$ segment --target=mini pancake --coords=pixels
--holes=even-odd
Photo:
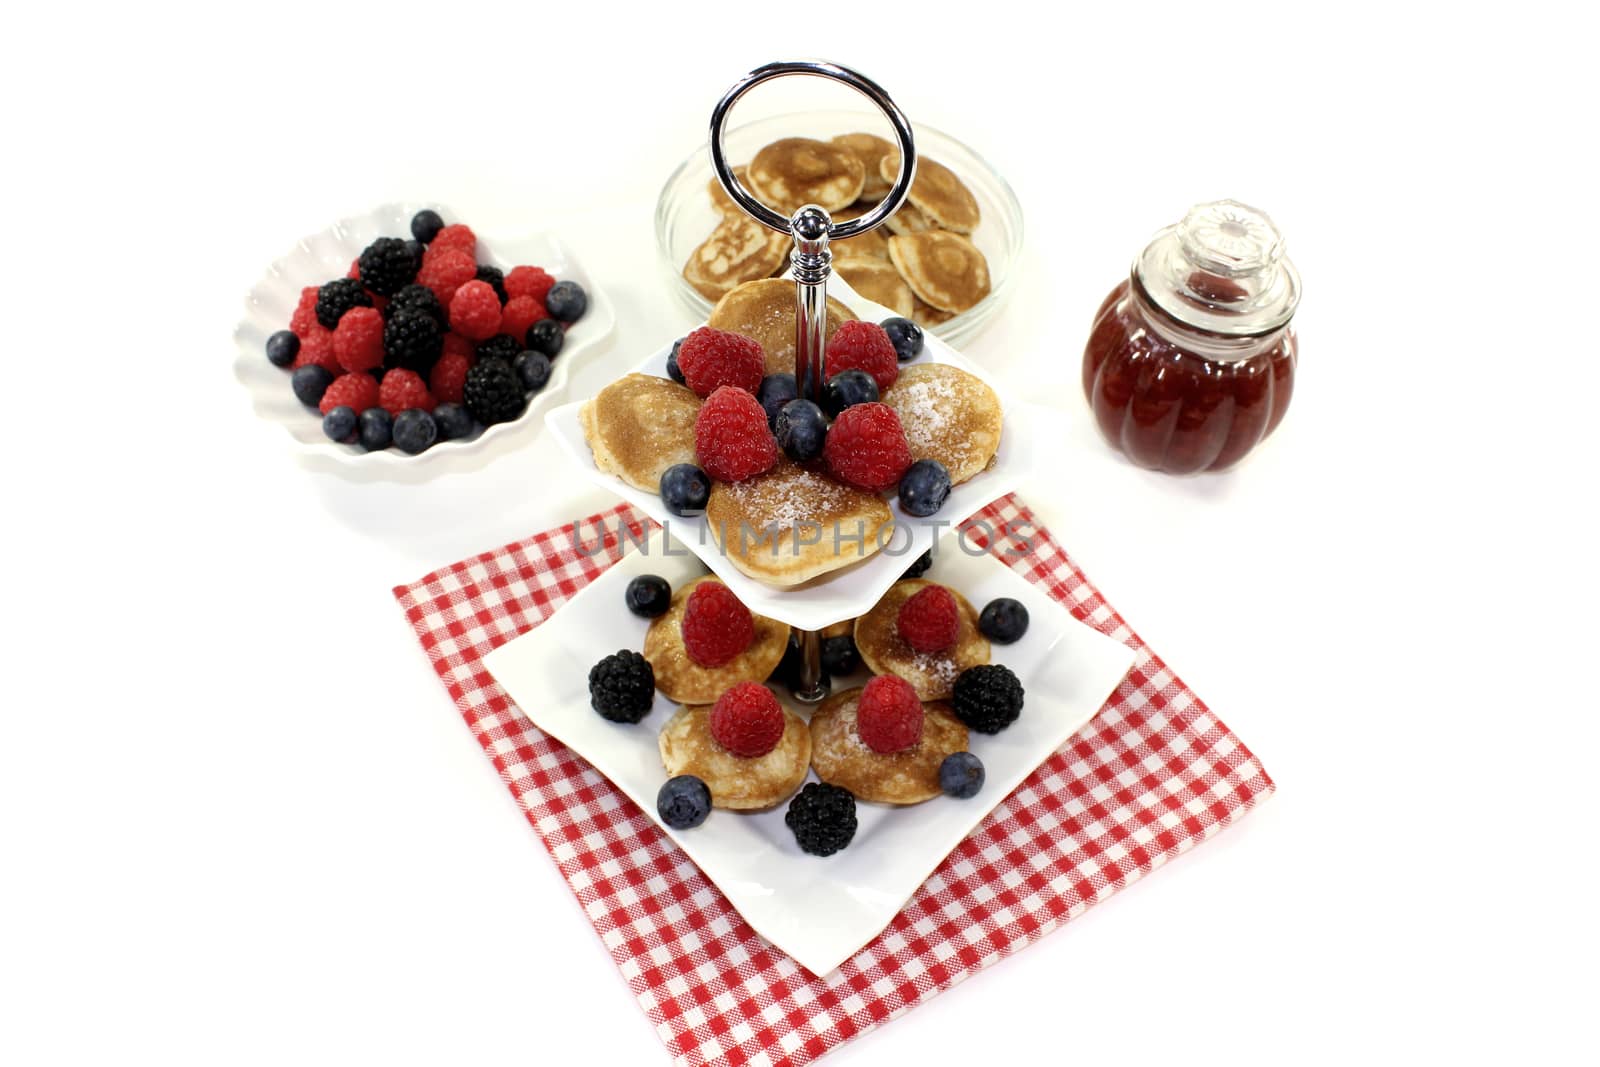
[[[981,220],[980,211],[975,197],[960,179],[948,168],[932,159],[918,158],[917,171],[907,198],[934,226],[955,232],[969,234],[975,231]],[[890,152],[879,161],[879,176],[891,184],[897,175],[900,161],[898,150],[891,147]]]
[[[880,398],[899,415],[913,460],[933,459],[945,466],[953,484],[960,484],[987,468],[999,446],[1004,416],[998,397],[988,385],[970,373],[948,364],[920,363],[902,369],[896,382]]]
[[[894,144],[876,135],[860,132],[842,134],[831,139],[832,143],[847,149],[854,153],[864,165],[865,181],[857,199],[870,205],[878,203],[887,195],[897,174],[898,162],[897,150]],[[880,175],[880,164],[884,156],[892,153],[896,154],[896,169],[891,171],[887,179]]]
[[[810,729],[813,768],[824,782],[848,789],[858,800],[899,805],[914,804],[940,796],[939,768],[946,756],[968,750],[968,731],[944,701],[926,702],[922,737],[914,747],[891,755],[875,752],[861,740],[856,720],[861,687],[829,696],[812,714]]]
[[[717,177],[713,175],[708,181],[707,188],[712,205],[719,214],[726,217],[750,218],[747,214],[737,205],[723,188]],[[748,166],[737,166],[731,169],[736,179],[753,193],[748,181]],[[757,200],[761,199],[757,194]]]
[[[771,277],[784,263],[790,243],[790,236],[770,229],[743,215],[727,215],[703,243],[694,250],[683,268],[683,276],[703,297],[715,301],[743,282]]]
[[[692,391],[667,379],[634,372],[610,383],[580,409],[580,422],[598,468],[614,474],[629,485],[643,491],[658,492],[661,473],[676,463],[695,463],[694,423],[701,403]]]
[[[669,775],[692,774],[702,779],[710,790],[713,807],[734,810],[757,810],[774,807],[792,795],[806,779],[812,752],[811,734],[803,718],[784,708],[785,730],[777,746],[763,757],[747,758],[732,754],[714,739],[709,726],[710,706],[681,707],[663,727],[657,741],[662,761]]]
[[[890,261],[870,258],[847,258],[834,262],[834,269],[852,289],[863,297],[891,309],[896,316],[910,317],[914,309],[914,297],[910,288]]]
[[[828,142],[796,137],[780,139],[759,150],[748,166],[748,187],[764,202],[783,214],[791,214],[806,204],[816,204],[830,211],[845,207],[859,197],[865,180],[865,168],[860,158],[852,151]]]
[[[943,324],[956,316],[956,313],[941,310],[933,307],[914,296],[914,305],[911,317],[913,321],[925,328],[932,328]]]
[[[790,627],[786,624],[753,613],[754,637],[749,647],[728,663],[716,668],[703,667],[690,658],[683,642],[682,623],[687,598],[691,590],[702,582],[717,580],[710,576],[704,576],[674,590],[668,611],[652,621],[647,631],[642,654],[653,668],[657,688],[670,699],[686,704],[711,704],[734,684],[747,681],[761,682],[768,678],[779,662],[788,643]]]
[[[887,230],[881,225],[872,230],[851,238],[831,241],[829,247],[835,263],[849,259],[874,259],[888,262]],[[838,223],[853,220],[862,216],[870,209],[870,205],[864,205],[859,202],[837,212],[831,213],[832,221]]]
[[[770,471],[736,484],[714,481],[705,517],[725,555],[741,572],[765,584],[782,587],[793,586],[869,557],[891,538],[892,513],[880,497],[843,484],[785,459]]]
[[[711,327],[736,333],[752,338],[762,345],[766,356],[765,374],[795,373],[795,284],[787,279],[766,279],[744,283],[721,298],[712,311],[708,321]],[[841,302],[829,297],[825,341],[830,339],[843,321],[854,320],[857,316]]]
[[[971,241],[961,235],[944,231],[930,231],[919,234],[897,235],[889,240],[890,259],[919,299],[940,310],[958,313],[969,309],[990,293],[990,278],[986,259]]]
[[[957,640],[951,648],[937,653],[920,653],[905,642],[898,632],[898,613],[904,602],[925,587],[941,584],[921,579],[897,581],[868,613],[856,621],[855,638],[862,660],[876,674],[896,674],[909,682],[923,701],[944,700],[951,696],[956,679],[966,668],[989,662],[990,644],[977,629],[977,614],[970,603],[958,592],[946,586],[955,598],[960,619]]]
[[[884,226],[892,233],[898,235],[908,235],[930,231],[935,228],[933,223],[914,206],[908,200],[892,215],[885,221]]]

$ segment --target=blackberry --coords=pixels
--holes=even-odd
[[[404,310],[414,310],[426,313],[442,326],[446,324],[447,318],[445,310],[432,290],[416,282],[402,287],[390,300],[387,311],[390,316]]]
[[[335,442],[346,443],[355,441],[358,418],[357,413],[350,406],[343,405],[332,408],[324,417],[322,424],[325,435]]]
[[[445,224],[439,213],[431,209],[424,209],[413,216],[410,225],[410,230],[415,240],[425,245],[431,243]]]
[[[509,362],[513,360],[524,350],[522,344],[511,335],[502,333],[493,336],[477,345],[475,351],[478,359],[493,358],[500,358]]]
[[[358,269],[364,287],[379,295],[390,297],[415,280],[420,264],[420,258],[407,241],[393,237],[379,237],[365,248],[358,258]]]
[[[620,723],[637,723],[650,711],[654,697],[655,683],[653,668],[640,653],[629,650],[621,650],[604,658],[591,669],[588,676],[591,705],[604,719]]]
[[[919,578],[931,568],[933,561],[931,548],[919,556],[907,569],[902,576],[902,580]]]
[[[541,391],[548,382],[551,371],[550,359],[540,352],[530,350],[519,353],[512,364],[526,392],[535,393]]]
[[[551,287],[545,298],[546,309],[553,318],[568,323],[577,321],[586,312],[588,300],[584,289],[574,281],[560,281]]]
[[[847,789],[818,782],[809,782],[791,802],[785,814],[785,821],[794,834],[801,849],[810,854],[821,856],[832,855],[849,845],[857,829],[856,807],[853,795]]]
[[[436,405],[433,415],[438,427],[440,440],[453,440],[470,436],[476,428],[476,424],[471,415],[459,404],[446,402]]]
[[[701,825],[709,815],[712,807],[711,793],[705,782],[696,776],[686,774],[670,778],[659,790],[657,800],[657,811],[663,822],[673,829],[689,829]]]
[[[560,353],[564,344],[565,333],[558,321],[546,318],[538,321],[528,328],[524,340],[528,349],[539,352],[552,359]]]
[[[842,676],[853,673],[859,665],[860,660],[858,648],[852,635],[848,634],[821,638],[821,660],[824,670],[831,675]]]
[[[468,370],[463,390],[464,407],[476,420],[486,426],[514,419],[521,414],[526,404],[526,400],[520,379],[509,363],[500,357],[482,358]]]
[[[280,367],[287,367],[291,366],[300,348],[299,336],[288,330],[280,330],[271,335],[266,342],[265,349],[268,360],[274,365]]]
[[[336,328],[342,315],[351,308],[359,306],[370,307],[375,306],[372,298],[365,290],[360,279],[340,278],[326,283],[319,288],[315,309],[316,318],[321,325],[330,330]]]
[[[1024,702],[1024,689],[1014,673],[1007,667],[997,664],[985,664],[969,668],[960,674],[955,683],[951,702],[957,718],[971,729],[988,734],[996,734],[1018,719]]]
[[[487,282],[495,292],[501,304],[505,304],[508,298],[504,283],[504,273],[498,268],[486,264],[477,266],[476,280]]]
[[[439,322],[425,311],[407,307],[392,314],[384,326],[383,337],[386,367],[411,369],[426,378],[442,353],[443,331]]]

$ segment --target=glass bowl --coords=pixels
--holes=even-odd
[[[918,155],[945,164],[961,178],[978,202],[982,220],[971,238],[988,259],[992,292],[975,306],[930,330],[955,347],[972,338],[992,319],[1011,291],[1023,239],[1023,217],[1020,203],[1006,180],[970,147],[938,130],[913,122]],[[678,166],[664,185],[658,200],[655,218],[658,257],[676,294],[698,322],[706,320],[713,305],[682,277],[683,266],[720,220],[706,190],[713,175],[708,146],[702,145]],[[785,136],[805,136],[822,140],[853,131],[875,132],[893,141],[882,116],[875,112],[842,110],[811,111],[774,116],[729,129],[724,136],[727,155],[733,165],[743,165],[765,145]]]

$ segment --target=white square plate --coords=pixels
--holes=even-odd
[[[992,661],[1011,667],[1027,690],[1019,721],[994,737],[973,732],[970,745],[986,766],[986,784],[977,797],[964,801],[941,797],[908,808],[858,804],[858,832],[850,847],[826,859],[802,853],[783,819],[787,804],[757,815],[718,810],[699,828],[681,832],[662,827],[759,933],[817,975],[829,973],[879,934],[926,878],[996,805],[1095,715],[1133,663],[1132,650],[1073,619],[1065,609],[992,556],[968,555],[960,538],[945,539],[928,576],[959,590],[978,608],[997,596],[1009,596],[1023,602],[1032,620],[1022,641],[993,647]],[[545,624],[489,653],[485,665],[533,723],[580,754],[658,822],[655,796],[667,777],[660,759],[656,736],[676,707],[658,692],[651,713],[637,725],[612,724],[590,709],[587,667],[621,648],[641,650],[648,623],[624,607],[624,587],[637,574],[657,573],[677,587],[705,572],[693,556],[658,532],[582,591]],[[835,692],[865,682],[864,674],[835,681]],[[780,697],[804,718],[810,714],[778,687]]]

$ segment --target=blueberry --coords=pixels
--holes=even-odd
[[[291,386],[295,395],[303,404],[313,407],[319,405],[324,392],[333,379],[333,375],[323,367],[309,364],[295,369],[291,376]]]
[[[876,381],[870,374],[858,369],[849,369],[841,372],[829,380],[824,387],[821,407],[832,418],[836,418],[841,411],[856,404],[876,402],[880,399]]]
[[[821,662],[826,672],[831,675],[838,676],[848,675],[856,670],[860,661],[859,652],[853,637],[849,633],[821,639]]]
[[[936,460],[924,459],[912,464],[901,478],[899,485],[899,499],[901,507],[907,514],[918,517],[931,516],[943,506],[951,490],[951,481],[947,469]]]
[[[921,554],[907,569],[902,576],[902,580],[907,580],[919,578],[931,568],[933,562],[932,549]]]
[[[537,392],[543,389],[549,380],[551,369],[551,362],[547,355],[539,351],[527,350],[517,355],[512,364],[525,391]]]
[[[912,321],[902,317],[892,317],[880,323],[895,349],[900,362],[907,362],[913,360],[924,350],[924,337],[922,328]]]
[[[288,330],[282,330],[270,335],[265,346],[266,357],[274,366],[287,367],[292,364],[300,348],[299,336]]]
[[[959,799],[967,799],[976,795],[983,787],[986,775],[982,761],[970,751],[955,752],[944,758],[939,767],[939,778],[941,790],[947,795]]]
[[[476,420],[462,405],[445,401],[437,405],[433,413],[434,420],[438,425],[439,440],[455,440],[470,436],[476,429]]]
[[[704,512],[711,488],[711,480],[702,469],[692,464],[680,463],[670,467],[662,474],[660,482],[660,495],[668,511],[679,516],[689,516]]]
[[[670,378],[679,384],[687,384],[678,362],[679,351],[686,338],[679,338],[674,343],[667,362],[667,371]]]
[[[980,614],[979,629],[985,636],[998,643],[1010,644],[1020,639],[1027,631],[1029,624],[1029,613],[1021,603],[1011,598],[997,598],[986,605]]]
[[[330,410],[323,418],[322,427],[327,437],[336,442],[346,443],[353,440],[357,426],[357,415],[352,407],[341,405]]]
[[[628,584],[625,591],[625,603],[631,613],[644,618],[655,618],[665,613],[669,609],[671,598],[671,586],[664,578],[651,574],[636,576]]]
[[[588,299],[583,287],[572,281],[560,281],[550,288],[546,296],[545,303],[546,309],[553,318],[565,322],[574,322],[581,318],[587,309]]]
[[[379,407],[373,407],[362,412],[359,421],[359,439],[362,446],[369,451],[378,451],[388,448],[392,440],[392,418],[386,409]]]
[[[438,437],[438,425],[432,415],[422,409],[412,408],[401,412],[393,421],[393,438],[395,445],[405,452],[415,455],[425,451],[434,444]]]
[[[777,415],[786,404],[799,396],[796,378],[793,374],[779,373],[765,376],[760,383],[756,395],[758,401],[766,412],[770,428],[775,430]]]
[[[785,404],[779,412],[773,427],[778,444],[791,459],[801,462],[814,459],[822,454],[828,430],[828,423],[821,409],[810,400],[796,399]]]
[[[558,355],[563,347],[565,333],[559,322],[552,319],[541,319],[528,328],[524,341],[529,349],[539,352],[552,359]]]
[[[410,223],[410,230],[414,238],[419,242],[425,245],[431,243],[445,224],[442,218],[435,210],[425,209],[415,214]]]
[[[662,821],[671,828],[681,830],[694,828],[702,824],[709,815],[712,807],[710,791],[705,782],[694,775],[678,775],[668,780],[658,792],[657,809]]]

